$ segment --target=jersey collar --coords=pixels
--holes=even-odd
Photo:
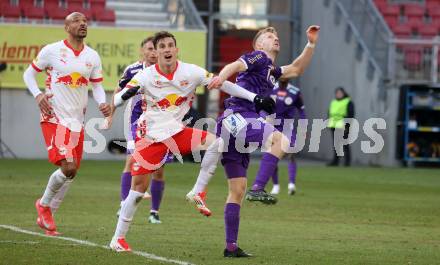
[[[79,56],[82,51],[84,50],[85,45],[83,44],[81,49],[79,50],[75,50],[70,44],[67,40],[66,38],[63,42],[64,42],[65,46],[66,46],[70,49],[71,49],[75,56]]]
[[[176,67],[174,71],[168,74],[163,73],[160,69],[158,63],[155,64],[155,68],[158,73],[169,80],[169,81],[173,80],[174,75],[177,70],[179,65],[178,61],[176,61]]]

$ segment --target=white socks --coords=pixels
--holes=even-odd
[[[39,203],[43,206],[49,206],[56,193],[58,192],[63,185],[67,179],[67,178],[60,169],[58,169],[54,172],[53,172],[49,179],[47,186],[43,195]]]
[[[118,238],[125,237],[127,233],[132,220],[135,213],[137,209],[139,202],[142,201],[144,194],[133,190],[130,190],[130,191],[127,197],[124,201],[122,207],[119,217],[114,237]]]
[[[53,215],[56,212],[63,200],[70,186],[73,181],[73,179],[66,179],[66,180],[62,186],[52,199],[50,203],[50,207]]]
[[[222,138],[217,138],[207,149],[201,163],[201,168],[197,179],[192,191],[196,194],[204,191],[210,180],[214,174],[221,154],[224,146],[224,142]]]

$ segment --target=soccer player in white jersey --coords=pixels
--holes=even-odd
[[[67,39],[47,45],[40,51],[37,57],[23,74],[24,81],[29,90],[35,98],[41,111],[41,126],[48,152],[49,161],[59,167],[50,177],[43,196],[35,202],[38,216],[37,223],[48,235],[57,235],[56,227],[52,214],[58,208],[64,197],[80,166],[83,151],[84,129],[84,115],[86,110],[88,98],[88,85],[91,84],[93,88],[93,96],[104,116],[109,116],[111,111],[110,105],[106,103],[105,93],[101,83],[103,79],[101,61],[98,53],[84,43],[84,39],[87,35],[87,19],[83,14],[75,12],[68,15],[65,20],[65,30],[68,34]],[[48,74],[46,92],[40,91],[36,79],[36,75],[44,70]]]
[[[143,104],[142,95],[139,94],[131,98],[127,106],[129,110],[125,121],[128,128],[126,137],[127,139],[127,155],[125,165],[121,177],[121,184],[120,197],[121,207],[123,202],[128,195],[131,185],[132,175],[131,177],[132,154],[134,150],[134,141],[136,137],[137,121],[143,111]],[[157,61],[157,56],[153,42],[153,37],[151,36],[142,41],[140,46],[141,60],[134,63],[126,67],[122,76],[114,93],[121,91],[138,72],[156,63]],[[154,224],[160,224],[159,210],[163,195],[165,185],[164,176],[164,165],[153,174],[150,190],[151,196],[147,191],[143,197],[151,199],[151,203],[150,214],[148,218],[148,222]],[[113,114],[108,118],[110,127]],[[116,215],[119,217],[120,207]],[[169,159],[173,159],[172,155]]]
[[[158,54],[158,63],[143,70],[136,74],[123,90],[116,94],[114,98],[114,105],[119,106],[126,100],[135,95],[139,89],[142,89],[146,107],[138,122],[137,139],[133,156],[135,162],[132,167],[132,187],[122,206],[115,233],[110,244],[111,249],[120,252],[132,250],[125,239],[126,234],[139,203],[148,187],[150,174],[163,165],[166,155],[170,151],[178,157],[196,150],[215,148],[222,148],[223,140],[208,132],[196,129],[185,127],[182,120],[195,96],[195,88],[200,85],[207,85],[210,81],[212,75],[202,68],[192,64],[188,64],[177,60],[178,50],[175,37],[170,33],[163,31],[155,34],[153,42]],[[258,106],[267,108],[267,102],[273,102],[268,98],[264,98],[229,82],[224,82],[220,89],[232,95],[252,101]],[[195,197],[203,210],[204,202],[197,193]]]

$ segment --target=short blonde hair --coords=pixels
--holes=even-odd
[[[273,27],[268,27],[264,28],[258,31],[255,36],[253,40],[253,43],[252,43],[254,50],[256,47],[256,43],[259,37],[264,34],[268,32],[273,33],[278,36],[277,33],[276,29]]]

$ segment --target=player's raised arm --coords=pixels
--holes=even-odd
[[[217,76],[212,79],[210,83],[207,87],[209,89],[218,88],[222,86],[223,82],[228,79],[235,74],[241,72],[245,71],[247,68],[245,64],[242,60],[238,60],[225,66],[221,71],[218,76]]]
[[[232,96],[241,98],[245,99],[254,103],[256,107],[256,109],[263,110],[269,114],[271,114],[274,112],[275,104],[274,100],[270,97],[264,97],[249,91],[229,81],[225,81],[220,88],[222,91]]]
[[[315,25],[312,25],[307,30],[307,34],[308,42],[300,56],[295,59],[291,64],[283,66],[283,73],[281,77],[283,79],[287,79],[294,78],[299,76],[303,73],[310,63],[314,53],[314,49],[319,37],[319,33],[320,27]]]

